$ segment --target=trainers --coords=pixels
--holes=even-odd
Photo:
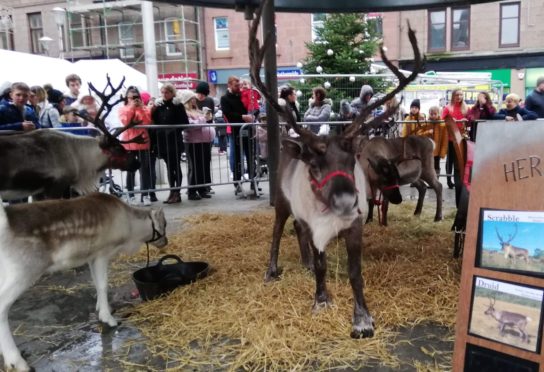
[[[149,196],[144,196],[143,199],[143,205],[146,206],[151,206],[151,201]]]
[[[132,197],[128,197],[127,202],[130,205],[135,205],[137,204],[136,199],[133,195]]]

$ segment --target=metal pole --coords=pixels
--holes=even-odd
[[[142,21],[144,44],[145,69],[147,80],[147,89],[152,97],[159,97],[158,82],[158,75],[156,51],[155,30],[155,26],[153,12],[153,4],[149,1],[142,1],[141,10],[142,8]]]
[[[277,93],[277,74],[276,51],[275,13],[274,8],[274,0],[270,0],[265,4],[262,15],[263,34],[270,34],[272,39],[267,50],[265,52],[264,62],[265,74],[265,84],[270,92],[274,100],[278,100]],[[279,158],[280,143],[279,138],[279,124],[278,115],[274,108],[268,103],[266,104],[267,120],[268,161],[269,180],[270,188],[270,205],[275,205],[277,174]]]

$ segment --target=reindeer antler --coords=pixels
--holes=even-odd
[[[415,34],[408,21],[408,37],[414,53],[414,68],[410,75],[406,76],[387,58],[383,45],[380,45],[380,54],[383,62],[393,73],[399,81],[397,87],[378,100],[377,100],[363,109],[354,120],[352,124],[345,131],[345,136],[353,136],[361,129],[375,128],[395,112],[400,104],[391,107],[377,117],[366,123],[365,121],[368,115],[375,109],[394,97],[398,93],[402,91],[409,83],[416,79],[423,67],[427,57],[421,55]]]
[[[92,83],[88,83],[90,91],[100,98],[101,104],[95,117],[93,118],[86,114],[77,113],[77,115],[94,124],[105,136],[109,140],[118,141],[117,138],[121,133],[140,123],[132,122],[125,127],[117,129],[113,135],[108,130],[105,124],[105,120],[112,110],[114,106],[124,101],[124,97],[122,95],[112,103],[109,102],[123,87],[125,80],[124,75],[118,86],[114,87],[108,74],[106,75],[107,81],[106,87],[100,92]],[[122,143],[145,143],[145,139],[140,135],[128,141],[119,141]]]
[[[262,47],[257,37],[259,24],[264,6],[269,0],[263,0],[255,12],[255,16],[251,24],[249,32],[249,44],[250,74],[252,82],[262,94],[267,101],[278,113],[282,115],[287,122],[288,126],[292,127],[300,137],[302,141],[317,150],[321,150],[320,143],[314,140],[318,137],[309,130],[301,127],[296,121],[292,114],[291,109],[287,104],[285,109],[273,97],[269,90],[262,81],[260,75],[260,71],[265,52],[273,40],[273,31],[268,31],[264,37],[264,41]]]

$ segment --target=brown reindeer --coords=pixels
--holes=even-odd
[[[421,215],[424,199],[427,189],[425,182],[433,188],[436,194],[436,211],[434,221],[442,221],[442,186],[437,177],[433,161],[433,154],[434,144],[429,138],[413,135],[402,138],[386,139],[382,137],[375,137],[369,140],[364,137],[359,146],[360,153],[359,160],[359,165],[365,173],[367,182],[367,189],[369,204],[369,211],[366,220],[367,224],[373,220],[373,206],[381,203],[382,209],[381,224],[387,227],[387,216],[389,199],[384,191],[384,180],[382,176],[374,171],[374,167],[369,166],[370,161],[377,155],[390,160],[396,165],[399,175],[399,185],[414,184],[418,191],[418,199],[414,215]],[[379,193],[384,197],[381,202]]]
[[[509,243],[513,240],[517,233],[517,225],[515,225],[515,230],[513,234],[509,234],[509,238],[505,241],[501,236],[497,228],[495,227],[496,232],[501,245],[501,250],[504,254],[505,259],[511,259],[514,261],[519,258],[520,259],[525,260],[525,262],[529,262],[529,252],[527,249],[513,246]]]
[[[529,343],[530,339],[525,329],[528,323],[532,320],[531,318],[521,314],[507,311],[499,311],[494,308],[495,300],[490,298],[490,303],[487,310],[485,311],[485,315],[489,315],[499,322],[499,332],[501,336],[504,336],[506,326],[507,327],[514,328],[518,330],[520,334],[522,341]]]
[[[105,126],[105,119],[115,105],[121,102],[123,98],[110,102],[123,86],[124,78],[116,88],[107,77],[107,87],[101,93],[90,83],[90,88],[101,100],[101,106],[95,118],[83,115],[86,120],[93,123],[104,134],[99,138],[94,138],[75,135],[54,130],[38,130],[26,133],[0,137],[0,196],[5,200],[18,199],[42,193],[45,198],[60,198],[69,187],[81,194],[87,194],[96,190],[98,181],[104,170],[108,168],[135,171],[140,165],[134,154],[128,153],[121,144],[129,142],[143,142],[143,137],[137,137],[129,141],[120,141],[117,137],[123,132],[139,123],[135,122],[128,126],[119,129],[112,135]]]
[[[262,48],[256,37],[263,3],[256,12],[256,18],[253,22],[250,30],[249,49],[251,75],[253,82],[270,104],[284,117],[288,124],[300,137],[296,140],[286,138],[282,142],[283,147],[279,164],[275,208],[275,217],[268,269],[265,276],[266,282],[277,278],[280,274],[277,263],[281,236],[286,221],[290,215],[294,216],[297,235],[303,262],[309,266],[312,253],[316,282],[316,289],[313,309],[316,311],[329,305],[331,301],[327,291],[325,278],[327,269],[325,248],[330,240],[336,236],[344,237],[347,249],[350,283],[353,291],[354,305],[351,336],[355,338],[370,337],[374,334],[373,319],[369,312],[365,303],[361,270],[362,240],[362,220],[361,213],[366,209],[366,198],[364,174],[356,164],[355,155],[357,142],[356,137],[364,124],[364,119],[371,111],[395,95],[416,77],[422,62],[414,33],[410,28],[409,35],[414,50],[417,67],[412,75],[405,78],[387,58],[382,48],[382,60],[394,71],[398,72],[399,85],[382,99],[367,107],[353,123],[340,135],[332,137],[318,136],[298,125],[290,113],[280,106],[260,79],[260,68],[266,46],[273,42],[273,32],[268,32]],[[396,168],[386,159],[377,159],[373,163],[378,171],[382,168],[397,185]],[[398,187],[388,189],[390,199],[401,199]]]

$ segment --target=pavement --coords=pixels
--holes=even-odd
[[[98,321],[94,310],[95,304],[95,291],[91,284],[89,272],[86,267],[45,276],[22,296],[12,307],[9,315],[11,328],[14,333],[17,344],[27,361],[38,371],[89,371],[112,370],[139,370],[135,365],[148,365],[148,369],[162,370],[167,367],[162,359],[150,354],[145,346],[146,340],[134,326],[122,321],[119,327],[105,330]],[[166,199],[167,192],[158,193],[159,202],[153,204],[163,207],[169,222],[168,232],[178,231],[183,228],[183,217],[206,213],[245,213],[270,208],[268,183],[262,182],[263,195],[258,198],[251,197],[241,198],[234,195],[234,188],[232,184],[213,187],[213,198],[190,202],[183,191],[181,204],[169,205],[160,202]],[[423,324],[414,328],[402,330],[400,336],[413,342],[407,342],[405,349],[398,351],[399,355],[405,355],[408,360],[425,358],[419,345],[432,342],[438,350],[452,351],[454,343],[445,341],[438,335],[444,335],[449,331],[439,326]],[[130,282],[125,285],[111,289],[109,295],[112,308],[117,309],[133,304],[135,300],[130,298],[130,292],[135,286]],[[453,191],[444,186],[445,209],[453,206]],[[412,199],[416,197],[416,189],[405,186],[400,189],[405,199]],[[428,191],[424,208],[434,208],[434,191]],[[387,368],[373,366],[367,370],[389,371]],[[412,370],[412,367],[404,366],[399,370]],[[244,188],[249,191],[249,184],[245,183]],[[195,370],[211,370],[203,367]],[[429,326],[433,328],[433,332],[428,331]]]

